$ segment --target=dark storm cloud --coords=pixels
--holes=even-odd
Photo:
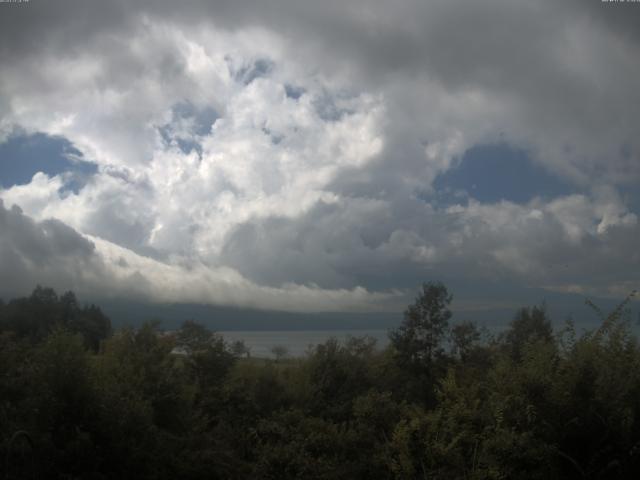
[[[371,205],[359,200],[346,200],[338,204],[319,204],[299,219],[271,218],[240,225],[230,236],[221,257],[228,264],[259,284],[275,286],[291,281],[303,284],[316,284],[322,287],[361,284],[373,289],[410,288],[425,278],[440,278],[452,283],[475,282],[475,290],[485,291],[484,282],[549,287],[584,284],[585,279],[602,291],[614,288],[610,293],[623,294],[640,281],[640,255],[633,245],[640,232],[634,217],[626,224],[613,225],[599,233],[594,230],[581,232],[579,240],[568,236],[561,210],[564,205],[546,206],[544,212],[535,208],[535,204],[527,206],[505,203],[488,206],[477,204],[464,208],[434,209],[416,200],[391,209],[385,204]],[[584,196],[569,197],[576,207],[587,210],[594,208]]]
[[[66,225],[55,219],[36,222],[23,214],[19,207],[6,208],[0,199],[0,273],[0,282],[3,286],[2,293],[21,293],[33,287],[35,279],[41,278],[40,282],[52,285],[77,285],[83,275],[95,275],[95,248],[93,244]]]
[[[61,291],[72,290],[92,298],[102,298],[116,295],[122,298],[149,298],[150,283],[147,278],[136,269],[128,270],[124,259],[120,258],[125,275],[118,272],[118,265],[112,266],[105,264],[103,256],[98,252],[94,243],[61,221],[54,219],[35,221],[15,205],[8,209],[0,198],[0,296],[5,298],[25,294],[31,291],[36,284],[51,286]]]
[[[73,50],[81,50],[84,42],[89,38],[104,34],[117,34],[131,25],[129,21],[136,20],[135,10],[127,6],[132,2],[117,0],[107,2],[75,0],[50,1],[42,0],[35,0],[21,5],[3,5],[0,17],[0,30],[3,41],[0,45],[0,58],[5,60],[12,57],[23,58],[37,52],[46,50],[53,54],[61,55]]]
[[[137,26],[141,15],[191,23],[210,22],[221,28],[235,29],[247,26],[264,26],[282,33],[291,40],[308,39],[301,47],[311,46],[316,42],[339,47],[326,49],[326,59],[366,64],[373,72],[397,75],[406,70],[427,70],[449,83],[463,85],[482,80],[500,87],[509,87],[513,76],[518,76],[521,82],[535,84],[537,79],[545,79],[545,72],[540,72],[539,67],[560,66],[552,51],[564,47],[556,41],[562,38],[562,29],[579,20],[590,21],[623,40],[637,41],[640,36],[636,27],[640,18],[639,10],[632,5],[608,6],[597,0],[564,2],[516,2],[500,0],[451,2],[442,0],[427,2],[408,0],[396,4],[380,1],[350,1],[301,2],[296,0],[234,1],[191,1],[185,2],[155,1],[126,2],[118,0],[109,2],[74,0],[61,0],[56,2],[33,1],[28,5],[4,7],[0,22],[4,55],[19,55],[45,48],[82,48],[82,40],[103,35],[117,35]]]

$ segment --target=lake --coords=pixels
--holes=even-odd
[[[377,348],[381,349],[387,346],[389,342],[388,335],[388,329],[377,329],[333,330],[291,330],[257,331],[218,331],[229,343],[239,340],[244,341],[245,345],[250,348],[251,356],[262,358],[275,358],[271,350],[274,346],[282,346],[286,348],[290,357],[299,357],[304,356],[309,347],[325,342],[333,336],[343,343],[349,337],[361,337],[368,336],[374,338],[377,342]],[[490,325],[479,323],[478,327],[485,332],[483,336],[486,340],[486,335],[498,335],[507,328],[507,324],[498,324]],[[576,332],[579,336],[586,331],[597,329],[601,323],[595,321],[579,323],[575,325]],[[630,323],[631,332],[640,338],[640,316],[639,321]],[[558,332],[564,325],[556,323],[553,328]],[[445,346],[448,341],[444,339]]]
[[[244,341],[245,345],[250,348],[251,357],[274,358],[271,349],[275,346],[284,346],[288,351],[288,356],[295,357],[303,356],[307,351],[309,347],[323,343],[333,336],[343,343],[348,337],[361,337],[368,336],[376,339],[378,348],[384,348],[388,343],[387,330],[382,329],[378,330],[314,330],[280,331],[222,331],[216,332],[222,335],[227,342],[233,342],[239,340]]]

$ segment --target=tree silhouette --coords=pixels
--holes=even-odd
[[[443,353],[441,343],[448,330],[448,323],[452,315],[449,307],[452,297],[442,283],[436,282],[423,283],[422,291],[413,304],[408,307],[404,314],[404,321],[398,329],[390,333],[390,339],[400,358],[403,362],[412,365],[426,365],[432,362]]]

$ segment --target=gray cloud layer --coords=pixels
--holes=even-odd
[[[71,288],[79,286],[84,276],[90,277],[96,273],[95,254],[94,245],[65,224],[57,220],[48,220],[41,222],[35,222],[23,214],[19,207],[15,206],[7,210],[0,199],[0,266],[0,282],[4,287],[4,293],[15,294],[33,288],[33,278],[39,278],[41,283]]]

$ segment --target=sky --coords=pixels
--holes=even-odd
[[[514,308],[567,294],[621,299],[640,286],[640,123],[637,118],[640,101],[640,3],[588,1],[446,1],[282,0],[164,1],[33,0],[0,5],[0,297],[26,294],[38,283],[87,298],[159,303],[188,303],[294,312],[387,312],[403,310],[423,281],[443,281],[453,293],[455,309],[467,312]]]

